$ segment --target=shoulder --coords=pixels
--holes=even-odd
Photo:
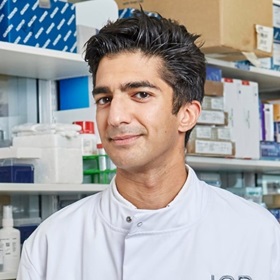
[[[275,218],[267,209],[260,205],[256,203],[234,194],[227,190],[212,186],[205,183],[201,183],[203,187],[208,189],[211,197],[211,208],[216,214],[219,213],[231,222],[234,223],[244,224],[244,226],[268,228],[269,229],[274,228],[278,231],[280,237],[280,226],[278,222]]]
[[[43,221],[29,238],[27,241],[30,239],[40,238],[42,240],[50,236],[55,235],[59,231],[61,236],[64,231],[68,234],[71,229],[75,228],[80,227],[89,220],[92,219],[97,208],[102,195],[102,192],[96,194],[88,196],[77,201],[67,206],[56,212]]]

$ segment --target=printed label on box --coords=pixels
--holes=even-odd
[[[232,155],[232,151],[233,147],[231,142],[227,142],[211,141],[196,140],[195,143],[195,151],[196,153],[207,154],[215,154],[228,155]]]
[[[230,129],[226,127],[224,128],[217,128],[217,138],[221,140],[231,140],[231,136]]]
[[[211,139],[211,127],[207,126],[196,126],[195,128],[196,136],[197,138],[210,139]]]
[[[212,124],[221,125],[225,124],[225,113],[221,111],[214,111],[206,110],[202,110],[201,114],[198,120],[198,123],[202,124]]]
[[[256,25],[257,39],[257,49],[262,51],[270,53],[272,51],[273,37],[273,28],[259,25]]]

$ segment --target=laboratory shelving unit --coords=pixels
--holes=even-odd
[[[6,75],[54,81],[66,78],[86,76],[89,75],[88,67],[83,58],[82,54],[76,54],[32,47],[4,42],[0,42],[0,55],[1,59],[0,68],[0,75]],[[280,174],[280,161],[258,160],[253,160],[191,156],[187,156],[186,160],[188,164],[197,170],[256,172]],[[241,69],[233,62],[224,61],[207,57],[207,64],[220,67],[225,77],[254,81],[259,83],[260,92],[264,94],[274,92],[280,91],[280,72],[255,67],[251,66],[246,69]],[[34,193],[42,194],[65,193],[94,193],[103,190],[108,185],[84,184],[2,184],[0,186],[0,193]]]

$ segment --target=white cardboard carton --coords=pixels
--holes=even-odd
[[[259,104],[259,98],[258,85],[256,82],[237,80],[239,79],[229,79],[223,78],[224,86],[224,102],[225,110],[228,114],[228,125],[231,130],[232,139],[235,143],[235,157],[237,158],[260,159],[260,145],[259,141],[260,137]]]

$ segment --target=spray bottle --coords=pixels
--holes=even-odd
[[[2,252],[3,272],[10,272],[17,273],[20,257],[20,230],[13,228],[14,222],[13,223],[12,205],[7,205],[3,207],[3,212],[2,227],[0,230],[0,241]]]

